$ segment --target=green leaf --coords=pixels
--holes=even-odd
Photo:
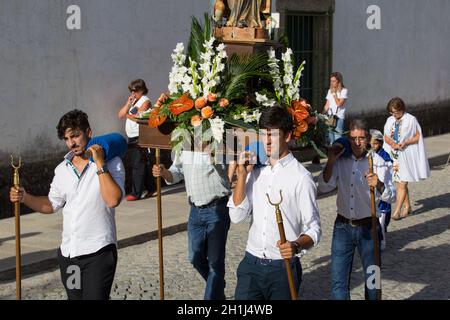
[[[266,53],[252,54],[254,55],[245,54],[241,55],[233,54],[229,59],[226,64],[224,72],[223,71],[222,81],[218,91],[222,93],[222,96],[226,97],[230,100],[237,99],[243,99],[248,93],[248,84],[251,79],[258,78],[268,78],[270,77],[267,71],[267,60],[268,58]]]
[[[239,127],[245,129],[253,129],[257,130],[257,127],[247,123],[242,120],[236,120],[228,118],[224,118],[226,119],[223,119],[225,123],[230,125],[232,126]]]
[[[295,82],[298,81],[301,75],[301,71],[304,66],[306,62],[307,61],[303,61],[302,63],[297,70],[296,74],[295,75],[293,83],[297,83]]]
[[[318,154],[321,158],[327,158],[327,155],[320,150],[317,146],[315,142],[312,140],[310,140],[310,142],[313,147]]]
[[[200,61],[200,56],[204,49],[203,45],[205,41],[210,39],[212,35],[211,20],[208,13],[204,13],[204,26],[199,22],[196,17],[192,16],[191,28],[190,36],[188,46],[188,55],[195,61]]]

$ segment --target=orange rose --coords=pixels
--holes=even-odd
[[[206,100],[204,97],[199,97],[195,102],[195,106],[197,109],[201,109],[206,106],[207,101]]]
[[[207,96],[208,101],[213,102],[217,100],[217,94],[213,93],[209,93]]]
[[[191,125],[195,127],[200,126],[202,122],[202,118],[198,115],[194,115],[193,117],[192,115],[191,121]]]
[[[224,108],[228,106],[229,104],[229,100],[225,98],[221,98],[219,101],[219,103],[220,107]]]
[[[213,109],[209,106],[207,106],[202,109],[201,110],[201,114],[204,119],[207,119],[211,118],[214,113]]]

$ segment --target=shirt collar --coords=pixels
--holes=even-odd
[[[370,152],[366,151],[365,152],[361,158],[357,159],[353,153],[351,154],[351,158],[354,160],[358,160],[359,162],[359,160],[367,158],[369,153]]]
[[[286,167],[289,163],[290,161],[294,159],[294,157],[290,151],[287,155],[280,159],[275,163],[274,167],[280,165],[283,167]],[[270,159],[268,158],[267,162],[266,160],[266,165],[270,166]]]
[[[73,151],[69,151],[64,157],[65,161],[66,159],[66,165],[67,163],[68,162],[72,162],[73,159],[75,155]]]

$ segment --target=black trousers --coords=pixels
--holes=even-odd
[[[66,290],[67,294],[69,300],[108,300],[114,278],[117,262],[117,249],[115,244],[111,244],[106,246],[94,253],[73,258],[68,258],[63,256],[58,248],[58,262],[60,267],[61,279]]]
[[[142,193],[146,189],[150,192],[156,189],[156,186],[153,186],[155,180],[150,175],[151,172],[149,156],[147,148],[142,148],[137,145],[137,140],[128,139],[130,140],[127,153],[130,160],[132,172],[131,173],[131,195],[140,198]]]

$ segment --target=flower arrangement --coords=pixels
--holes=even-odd
[[[256,127],[260,114],[259,110],[254,110],[243,102],[246,93],[247,83],[252,78],[262,76],[267,65],[267,60],[264,54],[228,57],[223,43],[219,43],[213,36],[209,24],[209,19],[205,16],[205,27],[201,26],[194,17],[187,53],[183,43],[178,43],[171,56],[173,64],[169,77],[168,93],[162,95],[149,115],[149,126],[154,128],[159,126],[168,120],[177,123],[171,137],[172,150],[181,151],[184,146],[183,142],[200,133],[202,143],[210,145],[217,149],[222,142],[226,127],[240,126],[245,128]]]
[[[178,152],[191,145],[192,139],[200,137],[202,145],[208,145],[215,149],[220,148],[226,128],[236,127],[257,129],[260,116],[263,110],[276,104],[286,108],[293,117],[294,125],[293,137],[299,147],[311,145],[323,156],[314,141],[328,130],[321,116],[300,95],[300,80],[305,65],[304,61],[295,72],[292,61],[292,51],[289,47],[281,56],[281,61],[277,59],[273,48],[266,53],[247,55],[234,55],[228,57],[223,43],[219,43],[213,36],[209,18],[206,14],[204,27],[194,18],[192,18],[191,36],[186,49],[183,43],[178,43],[171,56],[173,64],[169,77],[168,92],[160,97],[149,115],[149,126],[155,128],[167,121],[177,124],[171,135],[171,145],[173,150]],[[257,92],[247,85],[251,79],[261,80],[267,79],[271,80],[271,85],[262,88]]]
[[[318,138],[325,135],[328,128],[324,121],[324,117],[311,107],[306,100],[300,97],[300,80],[306,61],[303,61],[294,73],[292,58],[293,53],[291,49],[287,48],[285,52],[281,56],[281,61],[276,58],[275,52],[272,48],[268,52],[268,63],[270,76],[273,86],[273,90],[266,90],[262,92],[255,92],[256,100],[261,107],[272,106],[276,104],[286,108],[288,112],[292,115],[294,124],[293,137],[297,145],[304,147],[311,144],[322,156],[323,154],[317,147],[316,142],[320,142]]]

